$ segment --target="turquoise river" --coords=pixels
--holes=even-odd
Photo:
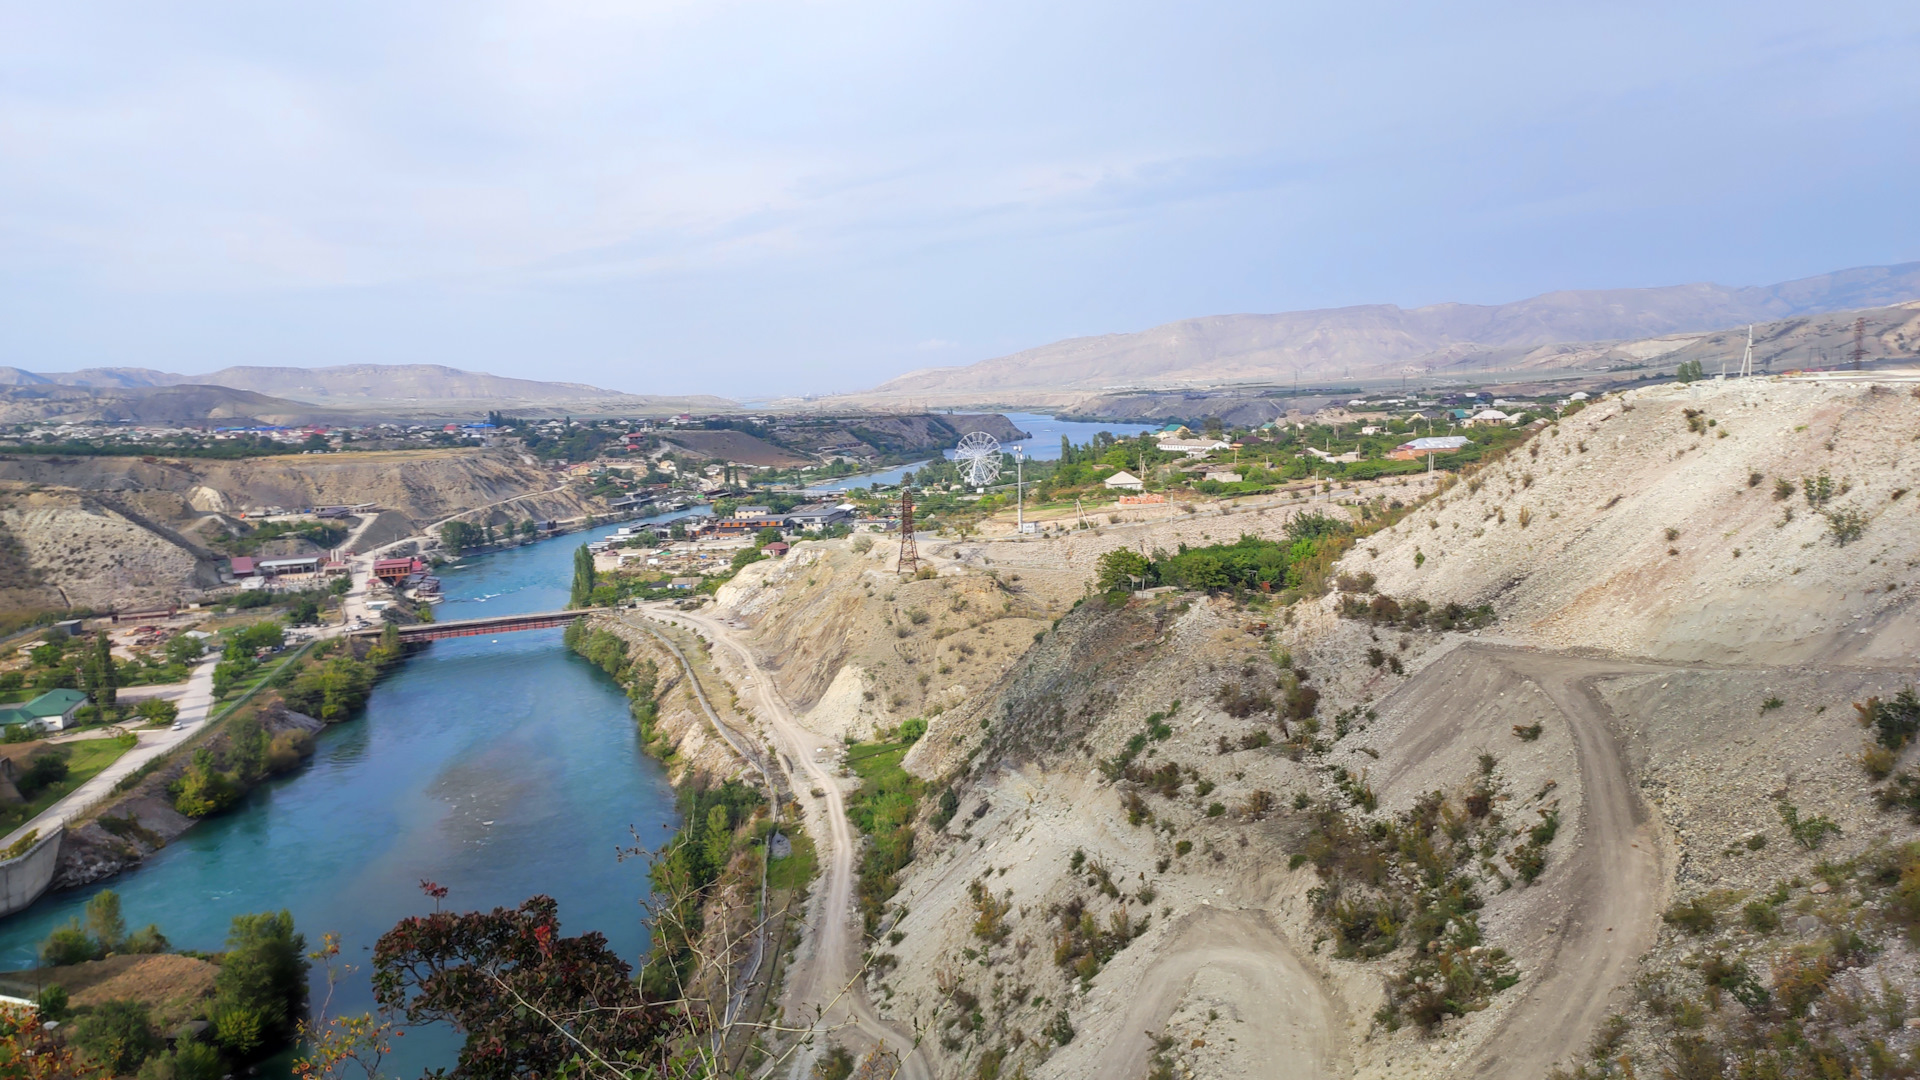
[[[342,961],[358,968],[334,991],[334,1012],[363,1012],[372,1006],[367,970],[372,943],[400,918],[433,909],[419,884],[426,879],[450,888],[446,904],[466,910],[514,904],[538,892],[557,898],[564,933],[598,930],[635,965],[648,947],[640,905],[648,893],[647,862],[615,858],[622,847],[658,846],[677,823],[674,795],[660,766],[642,753],[623,693],[603,674],[565,649],[558,629],[437,642],[417,653],[378,686],[363,717],[324,730],[309,766],[254,790],[237,810],[198,825],[141,867],[97,886],[51,894],[26,911],[0,921],[0,967],[32,967],[38,941],[78,912],[99,887],[117,890],[130,926],[157,923],[176,948],[218,951],[233,914],[287,907],[312,945],[327,931],[341,935]],[[436,612],[442,620],[565,607],[574,549],[608,529],[469,558],[442,573],[446,599]],[[457,1040],[451,1031],[427,1028],[401,1038],[385,1072],[402,1077],[452,1062]],[[325,989],[316,969],[315,1003]]]

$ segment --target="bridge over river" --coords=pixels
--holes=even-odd
[[[548,612],[504,615],[481,618],[398,626],[398,635],[403,642],[423,642],[457,637],[493,635],[501,633],[562,627],[582,617],[609,612],[612,608],[595,607]],[[378,638],[386,628],[382,626],[352,631],[350,636],[364,638]]]

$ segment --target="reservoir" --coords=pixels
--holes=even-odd
[[[1078,445],[1089,443],[1098,432],[1106,432],[1118,438],[1131,438],[1158,430],[1160,426],[1118,422],[1087,423],[1061,420],[1042,414],[1008,412],[1003,414],[1015,427],[1029,433],[1030,438],[1001,444],[1004,451],[1011,453],[1016,445],[1022,448],[1028,461],[1059,460],[1062,436]],[[807,493],[826,496],[875,485],[898,485],[906,472],[916,471],[927,462],[921,461],[883,471],[843,477],[810,486]]]
[[[201,823],[133,871],[92,887],[50,894],[25,911],[0,921],[0,967],[31,968],[39,941],[80,911],[98,888],[117,890],[130,929],[156,922],[176,948],[219,951],[234,914],[289,908],[312,948],[326,931],[341,935],[342,961],[358,968],[335,992],[334,1013],[370,1010],[370,948],[399,919],[434,909],[419,884],[428,879],[450,889],[444,906],[461,911],[514,905],[539,892],[556,897],[564,935],[597,930],[636,967],[647,946],[640,903],[649,895],[646,859],[617,860],[615,852],[638,842],[657,848],[677,823],[674,795],[660,766],[642,753],[624,694],[598,669],[567,651],[555,629],[439,641],[414,654],[377,687],[364,715],[320,732],[316,756],[305,769],[255,789],[234,811]],[[446,600],[435,612],[440,620],[561,609],[566,603],[576,545],[613,531],[609,528],[474,557],[439,571]],[[384,1071],[398,1077],[453,1063],[458,1038],[446,1030],[423,1030],[399,1039]],[[314,1002],[325,993],[321,972],[315,970]]]

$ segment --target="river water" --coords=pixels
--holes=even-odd
[[[657,847],[677,823],[674,795],[659,764],[642,753],[624,695],[605,675],[564,648],[559,629],[433,642],[378,685],[363,717],[323,730],[310,766],[255,789],[235,811],[200,824],[132,872],[92,887],[49,895],[25,911],[0,921],[0,967],[32,967],[37,944],[103,887],[118,891],[129,926],[157,923],[176,947],[218,951],[234,914],[288,908],[312,946],[328,931],[342,936],[342,961],[359,967],[334,993],[336,1012],[370,1009],[369,948],[401,918],[433,909],[419,887],[423,878],[450,888],[446,905],[464,910],[516,904],[537,892],[556,897],[564,934],[598,930],[635,965],[648,946],[639,903],[649,894],[646,861],[617,861],[615,851],[636,841]],[[575,547],[612,531],[607,529],[470,558],[440,572],[446,599],[436,613],[443,620],[565,607]],[[434,1065],[451,1066],[458,1041],[451,1031],[430,1028],[399,1039],[388,1074],[406,1077]],[[315,972],[315,1003],[325,987]]]
[[[1001,445],[1009,453],[1017,446],[1023,448],[1027,460],[1056,460],[1060,458],[1061,440],[1064,435],[1078,446],[1088,443],[1096,433],[1104,431],[1117,437],[1132,437],[1157,430],[1159,426],[1124,423],[1087,423],[1067,421],[1043,414],[1004,413],[1015,427],[1029,433],[1029,438]],[[808,488],[811,493],[831,494],[878,484],[897,485],[905,472],[917,470],[927,462],[922,461],[879,472],[839,478]]]

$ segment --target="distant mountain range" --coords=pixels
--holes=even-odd
[[[315,368],[279,367],[231,367],[203,375],[188,375],[138,368],[95,368],[66,373],[37,373],[0,366],[0,419],[11,423],[29,419],[124,420],[149,423],[252,419],[273,423],[348,423],[379,419],[475,419],[490,410],[530,413],[571,412],[580,415],[634,415],[726,411],[735,407],[728,399],[701,395],[673,397],[628,394],[578,383],[534,381],[466,371],[439,365],[346,365]]]
[[[1071,339],[960,367],[915,370],[846,401],[908,400],[941,405],[1051,400],[1122,386],[1148,387],[1259,381],[1315,383],[1416,374],[1476,374],[1495,363],[1522,362],[1528,367],[1581,366],[1608,350],[1548,347],[1648,339],[1845,310],[1883,307],[1920,297],[1920,262],[1851,269],[1769,286],[1739,288],[1708,284],[1635,289],[1558,291],[1503,305],[1442,304],[1414,309],[1377,305],[1272,314],[1219,315],[1187,319],[1142,331]]]
[[[357,364],[314,368],[238,366],[204,374],[186,375],[141,368],[91,368],[68,373],[36,373],[0,366],[0,386],[58,385],[91,389],[134,390],[192,384],[245,390],[312,404],[340,402],[465,401],[529,402],[670,400],[610,390],[579,383],[525,380],[428,364],[387,365]],[[704,396],[676,398],[702,408],[723,408],[732,404],[724,398]]]

